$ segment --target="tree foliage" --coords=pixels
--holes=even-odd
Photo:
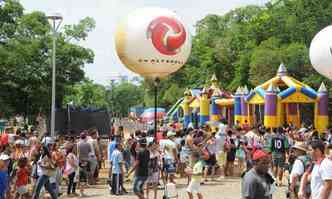
[[[220,81],[220,86],[230,91],[234,91],[239,86],[247,85],[253,87],[273,77],[276,73],[277,69],[281,62],[285,64],[290,74],[299,80],[304,82],[317,89],[322,81],[327,83],[332,95],[332,83],[317,73],[310,64],[309,56],[309,49],[311,41],[316,33],[331,23],[332,19],[332,1],[328,0],[275,0],[269,2],[263,6],[247,6],[234,9],[223,15],[208,15],[196,24],[196,33],[193,37],[193,44],[191,56],[186,64],[177,72],[171,75],[166,79],[162,81],[161,88],[161,99],[165,99],[162,105],[168,105],[170,101],[175,102],[175,98],[180,97],[180,92],[173,92],[175,87],[185,88],[201,87],[207,84],[214,73]],[[150,92],[150,97],[144,97],[151,100],[152,96]],[[153,85],[147,84],[148,88]]]
[[[23,13],[23,8],[18,1],[12,0],[6,0],[0,8],[0,99],[1,105],[0,112],[34,114],[40,111],[47,113],[50,111],[51,93],[51,76],[52,70],[51,66],[52,44],[52,34],[51,27],[45,14],[41,12]],[[57,39],[57,46],[56,63],[57,67],[56,76],[56,106],[61,107],[68,85],[72,85],[83,80],[84,76],[83,68],[84,64],[93,62],[94,56],[93,51],[70,41],[72,37],[77,41],[85,39],[87,35],[94,27],[94,21],[90,18],[85,18],[76,25],[68,25],[61,29]]]

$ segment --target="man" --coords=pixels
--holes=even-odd
[[[242,198],[245,199],[272,199],[272,195],[271,186],[272,185],[274,181],[272,177],[268,173],[270,163],[270,159],[269,155],[265,152],[261,150],[256,150],[253,155],[253,159],[254,167],[247,172],[244,176],[242,182]]]
[[[91,147],[91,151],[89,154],[89,161],[90,167],[89,178],[90,184],[94,185],[96,184],[96,180],[94,177],[95,173],[98,168],[99,152],[99,148],[97,144],[97,131],[96,129],[92,129],[91,131],[90,129],[89,135],[87,138],[87,142],[89,143]]]
[[[160,141],[160,148],[164,153],[163,159],[164,163],[164,167],[166,179],[167,182],[169,176],[169,178],[170,182],[175,184],[174,177],[176,170],[176,164],[178,163],[177,148],[176,144],[174,140],[175,140],[176,133],[172,131],[169,131],[167,134],[167,139],[163,140]]]
[[[122,191],[124,190],[121,189],[123,185],[123,172],[124,174],[123,165],[124,161],[123,160],[122,150],[122,146],[120,143],[116,144],[116,148],[113,152],[111,156],[111,162],[110,160],[112,172],[112,194],[118,195],[122,194]]]
[[[108,182],[110,191],[111,194],[112,192],[112,167],[111,163],[112,155],[114,151],[116,148],[116,146],[118,142],[117,139],[118,141],[117,137],[112,135],[110,139],[110,143],[108,145],[108,153],[109,169],[109,178]]]
[[[289,191],[290,195],[294,196],[296,196],[291,198],[296,198],[297,194],[299,190],[301,178],[304,173],[307,169],[310,164],[310,159],[306,154],[307,150],[307,146],[303,143],[296,143],[292,148],[294,152],[294,154],[296,158],[292,167],[290,174],[290,180]]]
[[[92,151],[91,146],[87,141],[87,133],[88,132],[84,131],[80,134],[80,140],[77,144],[77,145],[79,164],[80,169],[79,167],[80,173],[79,171],[80,193],[83,198],[85,196],[84,192],[84,188],[85,188],[88,182],[89,168],[89,155]]]
[[[272,135],[269,146],[270,150],[272,153],[272,166],[274,177],[277,178],[277,185],[281,186],[282,184],[283,172],[284,164],[285,166],[286,153],[288,150],[289,146],[287,137],[283,134],[283,129],[281,128],[277,128],[279,129],[274,129],[274,135]]]
[[[139,148],[137,153],[135,162],[133,167],[128,173],[127,178],[134,170],[135,172],[135,176],[133,186],[133,190],[136,195],[139,199],[144,199],[144,185],[148,177],[148,166],[150,157],[150,153],[147,149],[147,142],[145,138],[141,138],[139,141]]]
[[[311,198],[314,199],[331,199],[332,197],[331,191],[332,189],[332,160],[325,157],[324,150],[325,152],[325,147],[323,142],[316,140],[318,141],[313,141],[309,147],[309,151],[311,155],[314,162],[315,162],[314,165],[313,169],[311,173]]]

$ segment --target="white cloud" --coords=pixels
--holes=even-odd
[[[177,12],[192,31],[194,24],[208,14],[223,14],[228,11],[237,7],[249,4],[262,4],[268,0],[229,0],[225,1],[219,0],[21,0],[21,2],[28,12],[36,10],[40,10],[46,13],[51,13],[58,12],[63,15],[65,24],[77,23],[82,18],[89,16],[96,20],[96,29],[90,33],[88,39],[81,44],[92,49],[95,51],[95,60],[93,64],[85,66],[85,70],[88,77],[99,83],[107,84],[111,76],[118,74],[133,76],[134,74],[127,70],[121,63],[116,54],[114,44],[114,34],[116,26],[122,18],[135,9],[147,6],[155,6],[168,8]]]

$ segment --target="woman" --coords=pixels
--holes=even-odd
[[[157,199],[157,189],[159,181],[160,175],[160,169],[161,171],[160,162],[160,155],[158,143],[152,142],[149,147],[150,154],[150,158],[148,167],[149,175],[147,182],[147,187],[146,192],[147,198],[149,195],[149,189],[152,188],[154,192],[154,199]]]
[[[230,130],[227,132],[228,136],[226,140],[227,140],[225,145],[226,145],[227,156],[226,161],[225,172],[225,176],[233,176],[234,167],[234,163],[236,156],[236,150],[235,141],[233,137],[232,136],[233,132]]]
[[[33,194],[32,199],[39,199],[40,192],[43,186],[45,186],[45,188],[50,194],[52,199],[57,199],[57,196],[55,192],[50,183],[50,176],[52,176],[55,174],[55,170],[56,166],[52,159],[51,155],[47,147],[43,145],[42,150],[42,154],[40,159],[37,164],[38,164],[38,168],[39,172],[38,173],[39,177],[36,183],[36,185]]]
[[[78,175],[78,159],[74,152],[73,151],[73,145],[69,146],[67,146],[66,153],[66,160],[64,172],[65,176],[67,176],[69,180],[67,190],[67,196],[70,197],[74,196],[78,196],[78,194],[76,192],[76,185],[75,176]]]

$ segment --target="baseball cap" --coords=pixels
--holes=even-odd
[[[251,158],[255,161],[269,156],[267,153],[262,150],[256,150],[253,154],[253,158]]]
[[[171,137],[176,135],[177,134],[173,131],[168,131],[167,133],[167,137]]]

